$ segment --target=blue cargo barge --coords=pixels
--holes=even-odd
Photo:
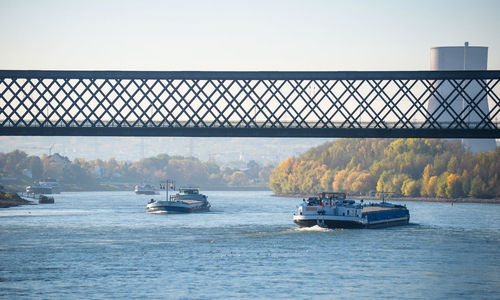
[[[329,193],[323,192],[317,197],[310,197],[299,205],[297,211],[293,217],[295,223],[300,227],[311,227],[317,225],[327,228],[380,228],[392,226],[406,225],[409,223],[410,215],[406,206],[393,204],[383,201],[379,203],[365,203],[347,199],[345,193]]]

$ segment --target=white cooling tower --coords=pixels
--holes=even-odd
[[[487,70],[488,47],[469,46],[466,42],[465,46],[441,47],[435,47],[431,48],[431,64],[430,68],[432,71],[437,70]]]
[[[430,69],[442,71],[461,70],[487,70],[488,47],[469,46],[467,41],[464,46],[440,47],[435,47],[431,48],[430,63]],[[482,117],[472,110],[468,110],[469,105],[463,97],[457,96],[457,91],[453,92],[453,86],[449,82],[444,82],[438,89],[438,93],[446,98],[449,94],[447,101],[456,114],[445,112],[438,117],[438,122],[442,123],[444,127],[457,119],[457,115],[463,114],[466,123],[473,127],[475,123],[480,122]],[[467,139],[462,141],[466,147],[473,153],[495,150],[496,144],[494,139]],[[478,83],[472,81],[465,89],[466,93],[472,98],[477,96],[476,101],[480,101],[478,108],[487,115],[489,111],[487,98]],[[440,114],[443,109],[441,102],[445,99],[437,99],[434,97],[428,102],[428,111],[436,117]]]

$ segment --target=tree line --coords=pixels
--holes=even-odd
[[[266,187],[273,166],[269,165],[262,166],[254,161],[249,162],[246,168],[221,167],[213,161],[202,161],[194,157],[172,156],[164,154],[146,158],[134,162],[126,161],[119,161],[114,158],[107,160],[98,159],[94,160],[77,159],[71,160],[67,157],[58,154],[37,156],[31,156],[20,150],[16,150],[9,153],[0,153],[0,177],[15,177],[18,183],[31,184],[43,178],[54,178],[64,185],[76,185],[86,188],[98,188],[100,184],[117,182],[135,184],[145,181],[157,184],[168,178],[173,179],[180,185],[196,185],[202,187]]]
[[[269,187],[277,194],[310,194],[325,190],[344,191],[353,194],[367,195],[374,192],[390,192],[397,195],[422,197],[460,198],[464,197],[485,198],[500,197],[500,149],[474,155],[467,151],[459,141],[450,141],[435,139],[340,139],[314,148],[298,157],[290,157],[280,163],[273,171],[270,177]]]

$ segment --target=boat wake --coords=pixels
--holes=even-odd
[[[314,225],[316,226],[308,227],[298,227],[294,229],[294,231],[303,232],[329,232],[333,231],[333,229],[327,228],[322,227],[318,225]]]

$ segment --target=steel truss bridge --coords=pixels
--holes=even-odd
[[[0,70],[0,135],[115,136],[185,136],[294,137],[430,137],[453,138],[500,138],[500,95],[499,91],[500,71],[413,71],[351,72],[197,72],[99,71],[36,71]]]

